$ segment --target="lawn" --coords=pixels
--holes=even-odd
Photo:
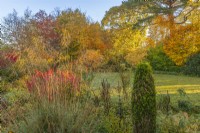
[[[166,93],[168,89],[169,93],[176,93],[177,89],[183,88],[187,93],[200,93],[200,78],[196,77],[192,77],[179,75],[175,75],[159,74],[154,74],[155,83],[156,87],[157,93]],[[121,84],[121,80],[119,74],[117,73],[97,73],[96,72],[95,77],[92,83],[92,88],[96,88],[94,89],[101,87],[101,82],[103,79],[107,79],[107,80],[111,85],[111,87],[117,87],[119,83],[120,84]],[[133,76],[131,76],[131,85],[133,82]],[[133,73],[132,75],[134,75]]]
[[[177,90],[180,89],[180,88],[185,90],[185,92],[189,95],[187,95],[191,102],[196,105],[200,105],[200,78],[196,77],[192,77],[180,75],[176,75],[158,74],[154,74],[155,83],[156,87],[157,95],[162,94],[166,94],[168,89],[168,91],[171,96],[172,102],[174,103],[178,102],[176,101],[181,97],[177,94]],[[99,89],[101,86],[101,82],[103,79],[107,79],[107,80],[110,84],[112,88],[116,88],[121,82],[120,78],[119,73],[96,73],[91,86],[94,89]],[[131,83],[130,87],[131,89],[132,85],[134,76],[131,76]],[[114,96],[115,98],[115,94],[113,94]],[[134,75],[133,73],[132,75]],[[130,89],[129,90],[130,93]]]

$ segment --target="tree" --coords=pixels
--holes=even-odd
[[[33,23],[37,29],[38,34],[43,37],[44,40],[46,44],[47,44],[53,47],[54,48],[58,48],[59,46],[59,42],[60,38],[57,32],[56,31],[56,19],[53,15],[49,14],[48,15],[45,11],[41,10],[34,15]]]
[[[132,112],[133,128],[133,132],[136,133],[155,133],[156,131],[156,95],[154,81],[152,74],[152,71],[150,65],[146,63],[142,63],[138,65],[136,71],[135,76],[132,93]]]
[[[184,67],[184,73],[189,75],[198,76],[200,77],[200,53],[196,53],[198,54],[195,54],[191,56],[188,58]]]
[[[88,39],[88,44],[87,49],[90,49],[99,50],[103,53],[106,49],[107,48],[109,48],[110,43],[108,39],[109,39],[109,37],[108,33],[107,33],[101,28],[100,24],[96,22],[97,23],[91,23],[87,29]]]
[[[73,11],[72,9],[68,9],[61,12],[60,16],[57,17],[57,25],[56,29],[59,34],[61,38],[60,43],[61,46],[67,46],[72,42],[70,41],[76,40],[81,44],[81,48],[86,48],[84,47],[88,44],[87,39],[87,31],[86,33],[88,26],[89,28],[89,21],[85,14],[81,12],[81,11],[77,9]]]
[[[126,58],[125,56],[126,61],[134,67],[135,67],[144,60],[147,55],[147,48],[138,48],[133,51],[127,54]]]
[[[23,17],[19,17],[17,12],[14,9],[12,13],[8,14],[8,16],[4,18],[0,26],[2,34],[2,41],[6,44],[12,45],[14,47],[20,50],[22,50],[25,46],[29,44],[30,38],[33,35],[29,33],[31,33],[33,29],[30,27],[32,27],[30,21],[32,16],[31,15],[31,11],[27,9],[26,11],[25,9],[24,15]]]
[[[199,11],[199,7],[200,3],[199,1],[174,0],[162,1],[143,1],[129,0],[122,3],[128,7],[142,15],[143,16],[141,18],[136,21],[138,22],[133,23],[134,28],[135,27],[144,27],[148,26],[149,28],[149,40],[155,44],[159,44],[161,42],[163,43],[165,53],[178,65],[183,65],[187,58],[188,57],[192,54],[196,53],[199,46],[197,46],[199,43],[197,39],[198,37],[199,39],[199,30],[197,27],[198,23],[196,23],[189,19],[194,13]],[[200,16],[196,14],[195,14],[194,16]],[[195,32],[196,34],[193,33]]]
[[[104,51],[107,46],[109,42],[105,39],[108,39],[106,38],[104,30],[102,30],[99,23],[94,23],[89,20],[86,15],[79,10],[78,9],[74,10],[69,9],[61,12],[61,13],[57,18],[57,31],[59,34],[61,38],[60,41],[61,47],[68,47],[71,42],[75,40],[80,43],[80,48],[79,50],[84,52],[86,49],[90,49],[99,50],[102,52]]]
[[[159,45],[158,45],[149,49],[148,52],[147,58],[150,64],[154,70],[159,71],[163,71],[176,72],[180,72],[180,68],[177,66],[176,65],[169,57],[170,56],[167,56],[163,49],[163,45],[161,44]]]
[[[26,68],[20,70],[33,71],[33,69],[39,67],[45,69],[50,65],[49,67],[53,67],[56,68],[60,65],[68,63],[78,59],[87,49],[96,50],[100,50],[101,54],[104,53],[104,49],[108,48],[109,44],[108,32],[102,29],[99,23],[95,23],[88,19],[86,15],[79,10],[66,9],[62,11],[58,10],[53,14],[49,14],[42,10],[33,15],[32,15],[30,10],[26,10],[23,17],[19,17],[15,10],[4,19],[1,25],[2,31],[2,40],[7,43],[15,49],[20,55],[20,62],[19,60],[20,67]]]
[[[101,51],[95,50],[88,50],[85,52],[86,53],[82,55],[80,59],[84,66],[89,70],[89,69],[92,70],[93,70],[101,66],[104,62],[104,56],[99,52]]]
[[[185,26],[177,26],[170,32],[173,32],[170,37],[170,38],[163,40],[164,44],[163,48],[165,52],[176,64],[177,65],[182,65],[186,62],[187,58],[196,53],[199,51],[200,51],[200,36],[200,32],[199,28],[195,26],[192,24]]]
[[[139,53],[136,51],[141,50],[142,54],[140,55],[145,55],[146,51],[141,49],[146,49],[143,47],[146,47],[146,42],[145,31],[137,30],[132,30],[132,23],[134,23],[135,22],[137,17],[137,13],[133,12],[134,11],[127,8],[123,5],[120,6],[114,7],[109,10],[106,14],[102,21],[103,26],[111,33],[112,47],[110,51],[110,53],[111,57],[115,57],[117,61],[115,62],[119,62],[118,58],[122,61],[125,60],[134,66],[135,65],[142,60],[144,56],[137,57],[133,54],[135,53]]]
[[[9,14],[8,16],[4,18],[2,25],[3,33],[3,41],[7,43],[11,47],[15,50],[15,52],[19,55],[20,59],[16,64],[21,73],[25,74],[26,73],[31,73],[36,69],[44,69],[48,67],[49,61],[50,60],[56,55],[56,53],[47,43],[47,42],[44,37],[39,34],[39,32],[35,24],[36,20],[35,22],[33,15],[32,17],[31,12],[32,11],[26,10],[23,16],[21,17],[18,16],[16,11],[14,9],[13,13]]]
[[[186,63],[187,58],[200,51],[200,29],[199,18],[197,17],[200,17],[200,10],[198,9],[199,10],[195,10],[192,12],[190,17],[188,17],[188,23],[187,23],[184,25],[177,25],[170,31],[172,32],[169,38],[163,40],[164,44],[164,48],[163,46],[165,52],[176,64],[177,65],[184,65],[185,61]]]
[[[124,5],[131,9],[140,14],[141,17],[134,23],[134,26],[148,26],[149,24],[153,24],[153,22],[157,17],[161,16],[165,16],[165,20],[167,20],[168,21],[170,25],[175,23],[177,24],[181,24],[186,22],[188,17],[192,11],[198,8],[200,4],[200,2],[198,1],[177,0],[171,0],[155,1],[149,0],[145,1],[141,0],[128,0],[122,3],[124,4]],[[141,15],[144,14],[146,15]]]
[[[127,6],[123,4],[119,6],[115,6],[109,9],[109,11],[107,11],[104,17],[101,22],[104,27],[108,29],[118,29],[123,28],[128,26],[132,26],[132,24],[136,22],[138,13],[133,10],[129,8],[127,8]]]

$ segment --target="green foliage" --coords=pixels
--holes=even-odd
[[[0,94],[6,91],[5,86],[5,82],[3,81],[2,80],[0,76]]]
[[[108,116],[103,116],[101,119],[100,117],[101,121],[101,122],[99,126],[98,132],[101,133],[127,133],[132,131],[131,124],[130,125],[131,121],[130,117],[125,120],[121,120],[115,113],[113,110],[112,112],[110,112]]]
[[[18,79],[19,79],[20,75],[20,73],[16,70],[18,69],[14,69],[17,67],[13,66],[8,67],[10,68],[1,69],[0,71],[0,75],[2,78],[2,80],[5,80],[7,82],[12,82]]]
[[[58,60],[56,60],[57,65],[63,65],[68,63],[68,62],[76,60],[80,54],[81,53],[80,48],[81,44],[76,40],[71,41],[68,45],[66,45],[62,46],[60,50],[60,54],[58,58]]]
[[[2,94],[4,95],[0,95],[0,108],[2,116],[0,118],[0,123],[4,129],[4,127],[5,127],[9,129],[10,128],[12,127],[8,127],[14,124],[12,123],[17,120],[18,121],[22,120],[26,112],[28,112],[31,107],[30,102],[32,101],[29,101],[30,96],[27,92],[27,91],[22,88],[11,88],[11,86],[6,86],[7,91]]]
[[[180,88],[176,91],[178,92],[180,96],[186,96],[186,93],[184,89],[182,88]]]
[[[187,100],[179,100],[178,102],[178,106],[181,111],[188,112],[192,109],[192,104]]]
[[[124,72],[121,72],[120,74],[121,82],[122,80],[121,84],[122,82],[122,87],[125,100],[127,97],[128,99],[128,94],[127,90],[128,90],[130,86],[130,82],[131,76],[129,72],[128,73]]]
[[[197,104],[196,106],[195,103],[191,98],[194,98],[195,100],[195,95],[191,97],[189,97],[189,96],[185,91],[185,90],[181,88],[176,91],[179,93],[179,98],[177,98],[177,109],[175,110],[182,111],[192,114],[199,114],[200,112],[200,106]],[[176,108],[175,106],[172,108]]]
[[[132,125],[131,120],[132,120],[130,116],[131,114],[130,110],[131,106],[130,107],[130,102],[126,102],[129,100],[124,100],[121,98],[121,94],[122,88],[118,87],[120,88],[117,88],[118,96],[118,100],[112,104],[111,108],[108,114],[101,113],[100,117],[101,123],[100,123],[98,132],[103,133],[125,133],[132,132]]]
[[[70,43],[67,49],[65,49],[66,51],[65,52],[69,55],[71,60],[74,60],[78,58],[78,55],[80,55],[80,43],[77,41],[74,41],[70,42]]]
[[[77,59],[77,58],[80,53],[80,43],[79,43],[76,41],[72,41],[70,44],[68,50],[69,48],[68,53],[69,51],[68,55],[69,54],[71,58],[71,60],[76,59]]]
[[[148,51],[148,55],[147,58],[151,65],[154,70],[159,71],[177,72],[180,72],[180,67],[176,66],[174,62],[165,54],[163,50],[163,46],[161,45],[157,46],[153,48],[152,48]]]
[[[184,89],[181,88],[176,91],[179,93],[180,96],[180,99],[178,101],[178,106],[179,110],[186,112],[191,112],[193,110],[193,106],[188,97]]]
[[[18,132],[40,133],[45,133],[50,132],[48,133],[53,133],[60,132],[58,133],[84,132],[93,132],[95,131],[97,127],[98,121],[96,114],[99,114],[95,111],[97,111],[91,104],[87,103],[78,103],[80,102],[73,103],[69,103],[65,105],[58,103],[50,103],[43,101],[42,102],[35,106],[33,110],[30,111],[23,121],[20,122],[20,126],[15,129],[12,130]]]
[[[162,133],[192,133],[199,132],[200,128],[200,122],[199,115],[194,115],[196,114],[190,115],[189,115],[185,112],[180,112],[176,114],[171,114],[167,116],[161,112],[158,112],[157,119],[157,132]]]
[[[17,65],[16,67],[16,63],[18,56],[13,51],[12,53],[12,48],[8,47],[4,47],[0,48],[0,75],[1,79],[0,82],[3,81],[12,82],[16,80],[21,76],[19,72]]]
[[[150,65],[147,63],[142,63],[137,66],[137,67],[134,81],[132,95],[132,115],[134,132],[141,133],[145,132],[148,133],[154,133],[156,130],[156,95],[154,81],[152,74],[152,71]]]
[[[12,105],[18,102],[23,102],[24,103],[29,97],[30,96],[26,90],[22,89],[12,88],[13,89],[9,89],[7,93],[5,93],[4,97],[9,104]]]
[[[133,11],[137,12],[140,17],[138,17],[136,22],[134,23],[133,24],[133,28],[140,28],[151,24],[151,23],[157,16],[161,15],[165,16],[170,15],[178,11],[180,7],[184,10],[186,8],[189,6],[191,6],[195,9],[196,8],[198,8],[199,2],[197,1],[193,2],[195,1],[179,0],[170,0],[166,2],[167,1],[159,1],[159,4],[157,4],[157,1],[151,0],[125,0],[122,4]],[[177,16],[173,18],[178,18],[176,17],[184,18],[185,16],[182,12],[175,15]],[[174,3],[178,3],[179,4],[174,4]]]
[[[167,94],[162,94],[158,102],[157,109],[158,109],[165,113],[168,113],[170,109],[170,96],[167,92]]]
[[[200,106],[197,105],[193,107],[192,112],[198,114],[200,114]]]
[[[100,93],[101,97],[101,98],[103,102],[104,111],[106,115],[108,115],[110,110],[111,104],[110,89],[110,85],[107,80],[104,80],[101,82],[102,86],[101,95]]]
[[[84,81],[88,86],[89,88],[94,78],[94,73],[91,71],[88,72],[83,72],[82,74],[82,78]]]
[[[196,53],[198,54],[195,54],[188,58],[184,68],[184,73],[188,75],[199,76],[200,78],[200,53]]]

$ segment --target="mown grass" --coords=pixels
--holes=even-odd
[[[179,89],[184,89],[185,93],[186,92],[189,99],[192,103],[196,105],[200,105],[200,78],[196,77],[192,77],[181,75],[177,75],[159,74],[155,74],[152,76],[154,76],[157,94],[158,96],[161,94],[166,94],[168,90],[169,95],[170,94],[172,102],[175,103],[176,103],[179,98],[180,100],[180,97],[177,91]],[[92,88],[96,90],[97,89],[98,90],[101,86],[101,82],[103,79],[107,79],[111,86],[111,88],[115,88],[119,85],[121,85],[121,80],[119,74],[120,73],[113,73],[109,72],[111,73],[96,73],[91,85]],[[131,74],[131,81],[130,88],[132,87],[133,82],[134,78],[134,74]],[[114,97],[118,94],[114,91],[112,93],[113,98]],[[130,94],[131,89],[130,89],[128,91]]]
[[[196,77],[192,77],[180,75],[176,75],[158,74],[154,74],[155,83],[156,87],[157,93],[166,93],[167,89],[169,92],[170,93],[176,93],[177,89],[183,88],[187,93],[200,93],[200,78]],[[92,88],[98,89],[97,88],[101,87],[101,81],[106,78],[111,85],[111,87],[117,87],[119,83],[120,84],[121,84],[121,80],[119,74],[120,73],[96,73],[92,83]],[[131,86],[132,86],[134,75],[135,74],[131,74]]]
[[[176,93],[178,88],[179,90],[180,88],[184,89],[187,93],[200,93],[200,78],[196,77],[194,77],[175,75],[158,74],[156,74],[154,75],[156,87],[157,92],[163,93],[161,92],[166,92],[166,90],[169,90],[169,93]]]

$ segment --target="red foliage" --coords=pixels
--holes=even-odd
[[[47,14],[45,11],[41,10],[39,12],[35,14],[35,23],[38,30],[39,32],[40,30],[40,35],[44,37],[45,41],[50,41],[50,43],[55,43],[59,38],[59,37],[55,30],[56,22],[57,21],[55,21],[53,16]]]
[[[13,53],[7,53],[6,55],[5,53],[5,58],[8,59],[11,63],[15,63],[17,60],[19,56],[17,54]]]
[[[20,55],[18,55],[14,52],[4,52],[0,51],[1,52],[0,61],[0,68],[5,68],[11,65],[12,64],[14,64],[17,60],[19,56]]]
[[[73,93],[73,94],[80,91],[79,84],[79,78],[75,77],[77,76],[71,72],[65,71],[67,72],[59,71],[56,72],[51,69],[49,71],[43,72],[37,70],[33,76],[27,81],[27,85],[29,92],[36,92],[36,94],[40,97],[46,96],[51,100],[57,95],[61,96],[63,92],[65,93]],[[67,95],[69,95],[68,94],[64,94]],[[69,94],[70,95],[72,94]]]

